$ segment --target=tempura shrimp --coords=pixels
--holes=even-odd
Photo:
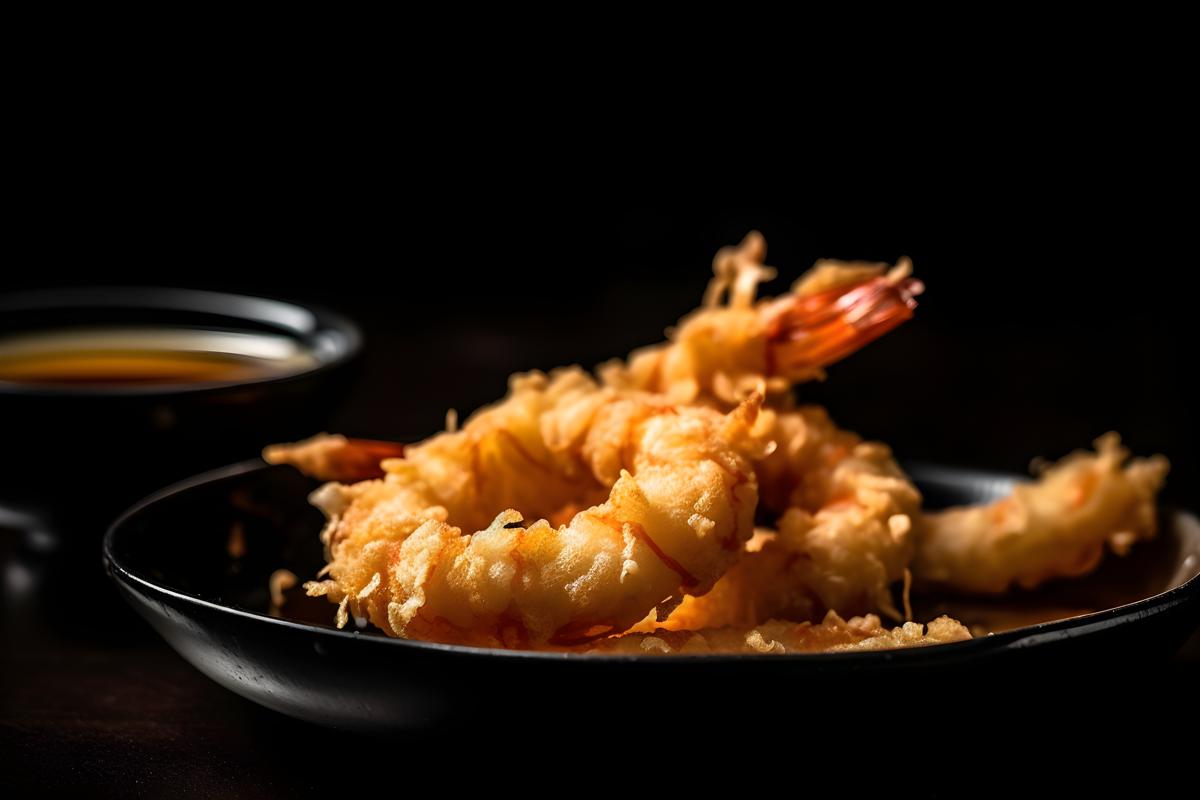
[[[1103,557],[1106,545],[1118,554],[1125,554],[1135,542],[1152,537],[1156,529],[1155,497],[1165,478],[1169,465],[1163,456],[1131,459],[1114,432],[1097,439],[1095,453],[1077,452],[1049,467],[1038,481],[1016,487],[1010,496],[987,505],[958,508],[924,514],[920,522],[919,545],[913,567],[917,578],[968,592],[1000,593],[1015,585],[1029,590],[1054,577],[1073,577],[1091,572]]]
[[[890,587],[902,578],[913,549],[911,516],[920,505],[920,496],[895,463],[888,448],[837,428],[823,409],[813,406],[794,408],[785,390],[910,318],[921,285],[910,277],[911,265],[905,259],[890,270],[887,265],[822,261],[782,298],[754,303],[757,284],[775,273],[761,264],[766,244],[755,231],[737,248],[725,248],[714,261],[714,276],[702,308],[685,319],[670,342],[635,353],[627,364],[613,362],[599,369],[603,381],[617,391],[653,392],[670,402],[731,410],[749,393],[770,393],[775,407],[764,411],[757,427],[775,450],[755,465],[766,507],[779,515],[779,535],[760,552],[752,553],[709,598],[690,590],[668,625],[708,626],[755,624],[777,614],[818,621],[829,608],[848,613],[879,611],[899,619]],[[507,504],[561,522],[554,504],[576,498],[579,470],[541,470],[541,482],[512,479],[546,460],[536,436],[515,442],[537,457],[503,464],[475,456],[475,476],[488,476],[484,493],[475,503],[457,503],[450,516],[467,529],[486,527],[496,509]],[[410,459],[421,459],[430,481],[446,493],[469,492],[481,479],[468,479],[452,452],[444,469],[434,455],[437,444],[410,450]],[[601,502],[604,487],[593,484],[589,501]],[[512,453],[512,447],[484,448],[480,452]],[[763,580],[742,580],[751,574]]]
[[[896,464],[886,445],[863,442],[854,434],[837,428],[822,408],[806,407],[782,414],[767,427],[777,446],[772,454],[756,464],[763,504],[781,514],[776,522],[777,532],[760,532],[747,546],[747,553],[705,597],[688,597],[661,625],[675,630],[729,626],[748,627],[775,617],[797,620],[818,620],[831,609],[847,615],[879,611],[896,620],[903,616],[893,597],[892,585],[903,579],[915,548],[914,518],[918,514],[922,496]]]
[[[911,318],[923,284],[911,277],[912,262],[903,258],[895,265],[821,260],[782,297],[755,302],[758,283],[775,277],[775,270],[762,264],[766,251],[765,239],[755,230],[736,248],[723,248],[714,259],[714,273],[701,308],[682,320],[667,342],[633,352],[627,361],[613,360],[598,371],[606,384],[663,394],[676,402],[714,404],[730,407],[752,392],[765,390],[769,399],[789,394],[792,384],[823,377],[823,368],[847,356]]]
[[[1155,532],[1155,498],[1168,467],[1163,457],[1132,460],[1113,435],[1097,441],[1098,454],[1074,454],[1004,500],[984,506],[924,514],[920,494],[885,446],[839,428],[822,407],[795,404],[791,389],[910,318],[922,288],[906,258],[890,265],[821,261],[780,298],[755,301],[758,283],[773,277],[761,235],[752,232],[739,247],[720,251],[703,307],[683,320],[667,341],[600,367],[599,382],[578,368],[516,376],[504,401],[476,413],[465,426],[411,446],[327,437],[267,451],[267,458],[328,478],[361,483],[325,485],[312,496],[330,519],[322,534],[329,564],[307,591],[338,603],[337,624],[372,622],[390,635],[473,645],[610,652],[807,652],[913,646],[970,638],[964,627],[948,618],[886,630],[875,612],[897,620],[911,618],[906,596],[912,580],[987,594],[1090,571],[1109,547],[1119,553]],[[752,535],[756,515],[775,526]],[[903,611],[894,595],[904,580]]]
[[[789,391],[794,384],[822,376],[822,369],[911,318],[921,284],[910,277],[911,263],[904,259],[895,266],[821,261],[780,298],[755,302],[757,283],[774,276],[774,269],[762,265],[766,244],[758,233],[750,233],[738,248],[724,248],[714,261],[714,274],[703,307],[682,321],[668,342],[633,353],[628,363],[610,362],[600,372],[609,385],[658,392],[672,399],[727,409],[756,387],[772,398],[772,408],[763,411],[763,435],[775,443],[774,451],[755,465],[764,506],[779,515],[779,534],[750,554],[707,597],[688,597],[664,624],[674,628],[754,625],[776,615],[817,620],[828,610],[850,613],[881,612],[899,619],[890,586],[902,579],[914,548],[912,519],[921,505],[920,495],[895,462],[888,448],[838,428],[820,406],[795,407]]]
[[[920,552],[913,570],[918,577],[969,591],[1000,592],[1012,584],[1032,587],[1051,577],[1083,574],[1097,566],[1107,543],[1118,553],[1154,532],[1154,500],[1167,466],[1161,456],[1119,467],[1128,455],[1111,438],[1101,441],[1099,456],[1073,456],[1034,485],[1019,488],[1012,497],[988,506],[922,515],[920,496],[883,445],[865,442],[833,425],[822,408],[792,405],[790,386],[819,374],[823,367],[908,319],[921,286],[909,276],[911,266],[905,259],[895,266],[821,262],[780,299],[754,302],[756,283],[775,274],[762,264],[766,244],[753,233],[739,247],[719,253],[704,307],[683,321],[667,343],[635,353],[627,364],[610,364],[602,375],[613,385],[646,389],[724,410],[754,386],[765,387],[772,402],[761,422],[776,451],[755,465],[764,506],[778,513],[778,534],[760,539],[709,595],[686,598],[670,617],[642,623],[680,629],[752,625],[774,616],[814,620],[831,608],[845,614],[877,611],[898,618],[891,587],[907,573],[920,538]]]
[[[537,374],[516,377],[507,399],[478,413],[460,430],[408,447],[403,458],[384,461],[385,479],[349,485],[326,484],[312,500],[330,517],[323,535],[329,560],[327,580],[307,584],[307,592],[337,601],[339,627],[352,615],[396,636],[486,646],[574,645],[626,630],[669,596],[706,592],[737,558],[752,529],[758,486],[749,458],[759,446],[752,431],[762,396],[753,395],[727,415],[706,408],[679,406],[661,397],[602,388],[579,369],[569,369],[548,377]],[[547,519],[567,520],[555,529]]]

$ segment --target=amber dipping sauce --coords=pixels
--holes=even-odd
[[[318,360],[295,339],[275,334],[164,327],[84,327],[13,334],[0,338],[0,382],[56,387],[122,387],[243,382],[301,372],[315,365]]]

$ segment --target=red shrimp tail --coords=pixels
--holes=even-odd
[[[771,373],[793,380],[810,378],[822,368],[841,360],[910,319],[917,304],[914,297],[925,289],[919,280],[910,277],[893,283],[885,275],[864,282],[836,288],[806,296],[788,296],[778,301],[768,310],[767,333]]]
[[[263,456],[268,463],[292,465],[304,473],[319,480],[349,483],[382,477],[385,473],[381,465],[382,460],[403,457],[405,446],[397,442],[362,439],[348,439],[338,435],[320,434],[306,441],[293,444],[274,445],[264,449]]]

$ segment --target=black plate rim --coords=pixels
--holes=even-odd
[[[763,661],[790,661],[813,666],[902,661],[965,659],[984,656],[997,649],[1023,649],[1064,638],[1094,633],[1120,623],[1125,617],[1148,618],[1168,611],[1200,592],[1200,574],[1171,589],[1130,603],[1075,617],[1031,625],[958,642],[893,650],[828,653],[788,653],[770,656],[748,653],[646,655],[636,654],[585,654],[565,652],[527,651],[455,645],[389,637],[283,619],[208,600],[173,589],[131,569],[114,554],[113,542],[125,525],[146,508],[203,485],[231,479],[257,471],[280,468],[255,458],[198,474],[151,494],[123,513],[108,528],[103,539],[102,556],[107,574],[125,589],[146,597],[147,594],[256,623],[270,625],[309,635],[372,642],[374,646],[409,648],[471,658],[500,658],[577,663],[690,663],[721,664]],[[1024,476],[924,463],[918,468],[935,472],[963,474],[993,480],[1027,480]],[[1172,508],[1160,508],[1160,513],[1177,511]]]
[[[168,383],[143,386],[105,386],[67,387],[43,384],[0,381],[0,393],[35,398],[83,397],[96,399],[103,398],[152,397],[211,394],[254,387],[279,385],[306,379],[338,368],[358,357],[363,349],[363,334],[358,325],[347,317],[316,304],[236,293],[163,286],[122,286],[118,287],[80,287],[27,290],[6,295],[0,303],[0,310],[20,310],[82,306],[138,307],[186,310],[189,301],[205,304],[233,301],[248,301],[261,306],[287,307],[305,312],[314,320],[314,328],[308,332],[291,329],[291,333],[305,339],[331,332],[338,333],[337,350],[332,356],[307,368],[285,374],[238,380],[189,383]],[[263,316],[254,317],[230,312],[227,317],[248,319],[262,323],[273,321]],[[127,295],[141,295],[142,301],[129,301]]]

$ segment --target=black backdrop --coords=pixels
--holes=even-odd
[[[297,159],[291,181],[260,175],[245,163],[204,176],[208,163],[184,172],[177,153],[157,174],[145,159],[132,178],[113,160],[104,175],[43,182],[8,213],[11,246],[0,270],[0,290],[58,284],[163,284],[228,289],[324,303],[359,319],[370,341],[367,368],[334,427],[351,433],[403,438],[423,436],[440,427],[447,406],[465,411],[501,396],[511,371],[576,362],[589,365],[659,339],[664,328],[699,302],[713,252],[756,226],[766,234],[782,287],[819,256],[891,260],[906,253],[927,285],[916,319],[832,370],[828,383],[803,387],[804,396],[827,404],[842,424],[891,443],[902,457],[1022,471],[1034,455],[1058,456],[1114,428],[1140,453],[1164,452],[1174,464],[1166,495],[1190,508],[1200,507],[1192,372],[1196,367],[1194,212],[1145,181],[1110,183],[1111,171],[1053,179],[1043,167],[999,184],[965,165],[967,192],[927,186],[849,187],[852,197],[825,198],[819,186],[794,190],[820,199],[798,208],[731,208],[712,202],[644,208],[627,197],[653,194],[638,187],[589,207],[564,194],[531,206],[496,191],[481,197],[478,182],[448,180],[438,196],[364,169],[353,184],[315,180],[316,168]],[[918,782],[934,781],[954,762],[993,781],[1011,775],[1028,784],[1030,762],[1077,782],[1091,774],[1109,782],[1115,763],[1094,758],[1117,747],[1128,763],[1159,762],[1137,776],[1168,774],[1179,762],[1164,756],[1189,741],[1173,734],[1195,709],[1193,657],[1166,669],[1119,678],[1103,663],[1076,675],[1015,684],[969,676],[924,698],[878,695],[878,713],[846,718],[841,697],[811,685],[748,694],[746,726],[709,732],[702,726],[665,726],[680,701],[659,685],[646,688],[662,707],[633,727],[624,709],[600,712],[622,730],[596,751],[576,747],[578,731],[553,731],[549,739],[570,752],[571,787],[601,759],[655,756],[672,782],[680,772],[711,773],[693,755],[709,741],[747,764],[808,780],[828,763],[864,765],[863,780],[878,780],[871,759],[898,767],[919,756]],[[269,715],[237,737],[252,709],[232,702],[143,638],[137,648],[113,645],[113,625],[124,635],[130,617],[99,615],[109,626],[81,645],[78,634],[11,651],[33,653],[16,686],[32,716],[58,713],[38,736],[18,724],[7,728],[22,748],[8,748],[42,785],[47,774],[80,780],[61,766],[80,763],[124,789],[124,776],[160,768],[165,781],[191,768],[232,774],[235,781],[310,781],[306,763],[339,780],[358,767],[325,758],[331,738]],[[75,697],[123,698],[138,681],[148,682],[152,705],[129,708],[99,744],[77,745]],[[772,719],[770,692],[794,690],[813,698],[814,714],[802,720]],[[483,735],[456,740],[446,753],[506,752],[530,740]],[[180,680],[179,705],[161,705],[157,671]],[[828,719],[870,735],[830,736]],[[74,593],[54,591],[61,605],[78,614]],[[163,728],[162,715],[182,707],[180,725]],[[95,459],[95,469],[119,469],[108,452]],[[1087,761],[1045,754],[1089,749]],[[365,753],[421,753],[384,744]],[[793,762],[811,751],[842,759]],[[237,758],[222,756],[245,741],[254,742]],[[789,761],[755,755],[785,748]],[[510,177],[501,189],[532,193]],[[186,744],[164,748],[164,730]]]
[[[713,251],[758,227],[782,276],[767,290],[780,291],[818,256],[892,261],[907,254],[927,286],[914,320],[830,371],[828,382],[801,387],[802,398],[827,404],[841,424],[892,444],[900,457],[1023,471],[1033,456],[1057,457],[1114,429],[1139,453],[1164,452],[1173,462],[1167,497],[1193,505],[1198,477],[1195,398],[1185,387],[1196,365],[1194,234],[1186,209],[1144,187],[1069,182],[1006,186],[1007,193],[929,194],[919,201],[894,188],[867,201],[835,200],[802,208],[633,207],[625,200],[585,207],[570,199],[529,205],[501,196],[436,197],[423,204],[419,192],[363,193],[296,185],[205,185],[204,194],[145,180],[112,196],[97,191],[47,192],[15,220],[20,252],[0,279],[0,289],[69,284],[161,284],[227,289],[322,303],[360,320],[369,340],[367,368],[333,427],[348,433],[408,439],[436,431],[450,406],[463,413],[499,397],[511,372],[574,363],[588,366],[660,339],[664,328],[697,304],[709,275]]]
[[[89,21],[59,20],[49,45],[23,29],[35,52],[14,62],[8,133],[25,141],[9,147],[1,290],[60,284],[160,284],[220,288],[322,302],[361,320],[370,339],[369,365],[336,426],[353,433],[405,437],[431,433],[449,405],[464,411],[499,396],[510,371],[573,362],[590,364],[660,338],[662,328],[698,302],[713,251],[756,226],[765,232],[784,284],[818,256],[888,259],[907,253],[928,286],[915,320],[831,371],[828,384],[804,387],[844,424],[891,443],[903,457],[1021,470],[1033,454],[1058,455],[1114,428],[1139,452],[1164,451],[1174,463],[1166,494],[1200,508],[1193,373],[1196,367],[1194,127],[1186,121],[1187,27],[1122,15],[1110,31],[1096,13],[1057,27],[1045,13],[935,31],[936,47],[886,26],[888,42],[871,43],[868,24],[828,30],[835,53],[812,50],[820,26],[787,27],[787,48],[756,47],[746,36],[705,42],[704,59],[669,60],[669,74],[645,74],[627,33],[591,51],[570,28],[551,38],[552,58],[486,26],[476,34],[505,52],[472,59],[470,25],[386,29],[384,46],[323,20],[323,36],[294,35],[283,17],[260,29],[241,20],[189,49],[184,40],[203,20],[115,37]],[[836,739],[819,712],[799,720],[770,718],[770,692],[748,694],[746,725],[726,730],[666,727],[680,701],[661,686],[646,687],[656,712],[624,730],[593,752],[575,747],[578,731],[554,731],[574,786],[615,763],[651,761],[646,777],[677,782],[721,770],[808,782],[822,773],[934,795],[1007,782],[1102,779],[1109,794],[1125,763],[1136,767],[1139,786],[1179,771],[1180,724],[1196,706],[1192,662],[1185,669],[1118,683],[1103,666],[1014,702],[994,685],[951,687],[927,699],[879,697],[879,712],[852,722],[869,734]],[[109,663],[95,654],[115,647],[89,624],[70,629],[94,643],[33,661],[15,690],[38,696],[28,707],[69,709],[46,726],[0,725],[10,759],[38,777],[80,775],[126,795],[155,776],[181,794],[202,794],[215,774],[269,797],[310,778],[306,765],[337,778],[424,751],[387,747],[388,759],[340,759],[327,733],[289,728],[267,713],[244,735],[256,745],[232,760],[218,748],[248,717],[247,706],[201,690],[175,662],[143,647]],[[511,772],[464,768],[512,739],[466,736],[445,749],[459,762],[451,780]],[[95,734],[70,703],[93,695],[115,724]],[[724,199],[767,196],[810,197],[801,207],[730,208]],[[469,45],[428,56],[413,46],[444,31]],[[74,63],[70,24],[103,54]],[[266,70],[244,64],[227,33],[265,54]],[[637,182],[618,169],[604,185],[588,176],[588,163],[637,169]],[[150,708],[111,709],[141,685]],[[945,780],[955,762],[977,773],[968,785]],[[690,204],[668,195],[658,181],[680,183]],[[592,70],[583,74],[560,55],[575,50]],[[821,698],[821,686],[769,688]],[[687,745],[688,759],[663,758],[671,743]],[[788,82],[783,93],[761,86],[772,76]],[[79,614],[72,591],[55,591],[58,598]],[[757,181],[742,182],[754,160],[762,159]],[[636,68],[637,81],[618,80],[624,64]],[[180,675],[178,692],[155,677]],[[51,88],[36,79],[63,70]],[[292,47],[282,58],[263,43]],[[637,104],[638,83],[654,100]]]

